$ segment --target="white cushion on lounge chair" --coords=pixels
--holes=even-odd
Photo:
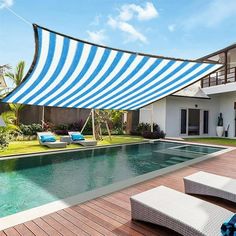
[[[236,202],[236,180],[231,178],[214,174],[206,172],[200,171],[184,178],[185,190],[186,193],[197,194],[214,196],[226,199],[231,201]]]
[[[56,142],[42,142],[41,140],[41,136],[48,135],[50,135],[55,136],[50,132],[37,132],[38,139],[40,144],[51,148],[65,148],[67,144],[66,142],[54,141]]]
[[[79,144],[85,146],[95,146],[97,145],[97,141],[95,140],[83,140],[73,141],[72,138],[72,134],[81,134],[80,132],[76,131],[73,132],[73,131],[69,132],[68,133],[71,138],[72,142],[72,143],[77,144]]]
[[[131,197],[131,202],[132,218],[136,220],[140,220],[160,225],[171,229],[183,235],[189,236],[192,235],[196,236],[199,235],[207,235],[211,236],[216,235],[220,235],[220,229],[222,224],[233,215],[233,213],[223,208],[210,203],[163,186],[158,187]]]

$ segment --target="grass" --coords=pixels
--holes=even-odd
[[[61,149],[56,149],[50,148],[40,145],[39,146],[38,140],[34,140],[32,141],[15,141],[10,143],[8,149],[4,150],[5,151],[0,152],[0,156],[16,155],[21,154],[25,154],[43,152],[53,151],[58,150],[63,150]],[[102,141],[98,141],[98,146],[102,146],[116,144],[122,144],[126,143],[139,142],[145,140],[141,137],[137,136],[119,135],[115,135],[117,136],[112,136],[112,140],[110,140],[108,136],[104,136]],[[62,149],[72,149],[81,148],[82,146],[76,144],[72,144]],[[86,139],[90,139],[93,137],[89,136],[85,136]]]
[[[224,138],[219,138],[215,137],[217,138],[211,137],[213,138],[185,138],[184,140],[191,142],[193,142],[209,144],[221,145],[228,146],[232,146],[236,147],[236,139]]]

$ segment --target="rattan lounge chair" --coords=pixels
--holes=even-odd
[[[171,229],[185,236],[213,236],[220,235],[221,229],[221,225],[228,219],[233,216],[234,213],[223,208],[189,195],[177,191],[163,186],[158,187],[131,197],[131,202],[132,220],[139,220],[160,225]]]
[[[201,171],[186,177],[184,177],[184,180],[185,192],[191,194],[195,194],[213,196],[229,200],[236,203],[236,180],[231,178],[213,174]]]
[[[81,134],[80,132],[76,131],[73,132],[72,130],[72,132],[68,132],[68,133],[71,138],[73,144],[79,144],[85,146],[95,146],[97,145],[97,141],[95,140],[85,140],[73,141],[71,136],[73,135],[71,134],[77,134],[75,133]]]
[[[62,142],[58,141],[54,142],[42,142],[41,140],[41,136],[46,135],[54,135],[50,132],[39,132],[37,133],[38,139],[40,144],[46,146],[50,148],[65,148],[67,144],[66,142]]]

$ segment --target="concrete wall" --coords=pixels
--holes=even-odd
[[[215,95],[215,96],[219,101],[219,112],[222,112],[224,121],[224,125],[225,129],[227,128],[228,124],[230,124],[229,131],[229,137],[234,137],[235,135],[235,117],[234,102],[236,102],[236,90],[235,92],[227,93],[223,95]]]
[[[166,132],[166,98],[163,99],[154,103],[153,104],[153,122],[158,124],[163,131]],[[140,110],[140,118],[139,122],[150,123],[151,123],[152,108],[152,104],[141,109]]]
[[[219,113],[217,103],[217,99],[199,99],[182,97],[169,96],[168,98],[167,96],[166,109],[166,130],[167,136],[174,137],[183,136],[185,136],[180,134],[181,122],[181,114],[180,112],[182,108],[187,109],[200,109],[200,136],[215,136],[216,134],[216,125],[218,113]],[[209,135],[203,134],[203,121],[202,123],[203,115],[203,111],[208,109],[209,113]]]

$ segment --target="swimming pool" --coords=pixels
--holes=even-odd
[[[143,143],[92,149],[62,153],[4,160],[0,160],[0,217],[6,216],[65,198],[113,184],[117,182],[126,180],[171,166],[204,156],[205,155],[217,152],[222,150],[222,148],[201,146],[197,145],[186,145],[179,143],[158,141],[153,143]]]

